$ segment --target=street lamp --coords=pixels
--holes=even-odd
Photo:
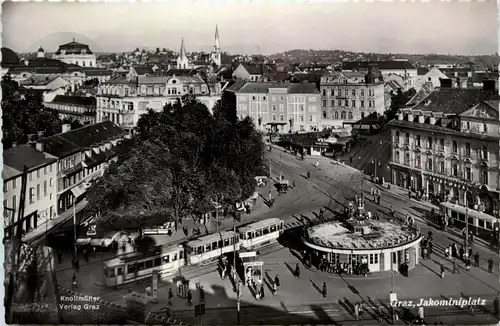
[[[465,212],[465,221],[466,225],[465,232],[465,246],[464,250],[466,253],[468,249],[469,237],[469,230],[468,225],[469,227],[468,218],[468,213],[469,209],[470,208],[466,207]]]

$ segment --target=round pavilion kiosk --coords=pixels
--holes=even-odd
[[[369,272],[380,272],[393,270],[399,271],[402,264],[406,263],[409,269],[415,267],[419,260],[419,248],[422,236],[418,229],[384,220],[364,220],[353,219],[343,222],[329,222],[313,226],[306,229],[302,240],[311,259],[312,264],[318,266],[318,262],[322,260],[327,263],[335,265],[347,263],[353,266],[357,264],[368,264]]]

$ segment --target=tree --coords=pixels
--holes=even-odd
[[[21,88],[16,82],[11,79],[9,75],[5,75],[1,82],[2,90],[2,99],[3,139],[4,148],[10,148],[13,142],[22,144],[28,142],[28,134],[35,134],[40,131],[44,131],[46,136],[50,136],[61,132],[61,127],[62,123],[57,111],[43,107],[42,95],[33,90]]]
[[[139,119],[134,138],[120,146],[118,163],[111,165],[100,181],[92,185],[87,193],[90,208],[101,211],[101,217],[98,221],[101,227],[109,229],[135,229],[183,218],[199,209],[212,209],[214,200],[224,205],[231,205],[238,201],[249,198],[256,186],[255,176],[262,175],[264,145],[262,141],[262,135],[256,131],[252,121],[248,118],[240,121],[229,118],[221,112],[232,110],[229,106],[222,103],[218,104],[220,114],[216,116],[211,115],[206,107],[193,97],[185,96],[176,103],[165,106],[162,112],[149,111]]]

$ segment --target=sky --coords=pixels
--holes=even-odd
[[[173,0],[164,2],[102,2],[98,3],[80,2],[4,2],[2,6],[2,45],[18,52],[36,51],[40,45],[48,52],[57,51],[57,45],[75,40],[89,45],[94,52],[117,52],[130,51],[138,47],[164,47],[178,51],[183,37],[188,51],[209,51],[213,43],[216,23],[219,26],[221,50],[236,53],[270,54],[295,49],[339,49],[361,52],[392,53],[435,53],[472,55],[498,53],[498,36],[497,5],[495,0],[457,2],[430,1],[426,2],[343,2],[337,1],[307,2],[276,0],[228,0],[224,1],[210,0]]]

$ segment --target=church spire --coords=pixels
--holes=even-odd
[[[183,61],[186,59],[187,59],[186,49],[185,48],[184,39],[182,38],[181,42],[181,46],[179,54],[179,59]]]
[[[216,25],[215,36],[214,45],[215,49],[219,49],[220,48],[219,33],[218,29],[218,25]]]

